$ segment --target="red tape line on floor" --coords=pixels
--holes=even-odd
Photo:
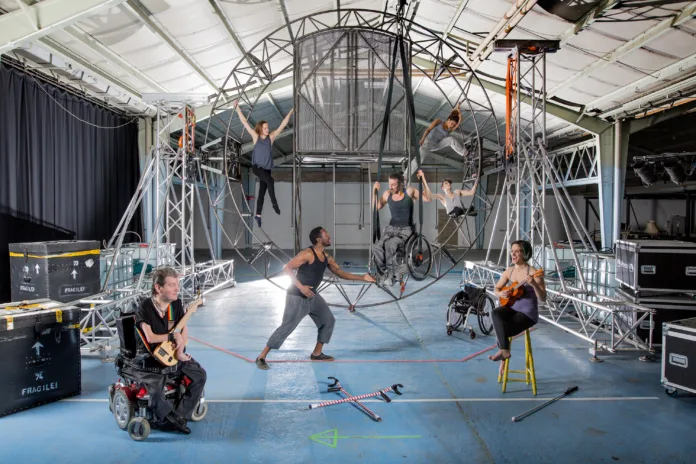
[[[267,360],[266,363],[297,363],[320,362],[345,363],[461,363],[472,359],[493,349],[497,348],[497,343],[490,346],[468,356],[462,359],[436,359],[414,360],[345,360],[323,361],[314,361],[310,359],[286,360]],[[241,355],[193,337],[189,336],[190,339],[207,346],[246,361],[252,363],[256,361]],[[514,336],[513,339],[523,336],[524,333]],[[536,328],[531,328],[530,332],[536,330]]]

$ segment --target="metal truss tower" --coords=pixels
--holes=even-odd
[[[533,265],[545,270],[548,296],[539,318],[589,342],[592,361],[598,361],[596,354],[601,348],[613,353],[627,345],[634,349],[652,352],[652,334],[645,341],[637,333],[645,321],[652,327],[653,310],[615,297],[606,277],[609,273],[606,265],[613,256],[599,253],[566,188],[573,180],[597,178],[597,156],[587,155],[585,146],[570,147],[562,152],[548,154],[546,142],[546,87],[545,64],[546,53],[558,50],[559,41],[500,40],[495,43],[496,51],[509,51],[507,83],[507,117],[505,182],[503,190],[506,200],[499,202],[494,223],[494,231],[505,223],[505,236],[492,234],[486,263],[467,263],[462,280],[492,290],[509,261],[510,243],[516,240],[526,240],[534,246]],[[561,247],[549,226],[553,220],[560,220],[565,244]],[[497,264],[489,260],[490,249],[501,249]],[[570,162],[562,155],[570,153]],[[553,195],[545,195],[550,189]],[[575,272],[566,273],[569,268]]]
[[[116,335],[115,320],[121,313],[133,311],[141,299],[149,295],[151,283],[148,273],[148,264],[155,268],[165,266],[173,268],[179,272],[181,297],[185,302],[227,285],[235,285],[233,260],[216,260],[221,253],[219,240],[215,240],[210,226],[204,229],[210,253],[210,260],[198,263],[195,256],[194,227],[196,217],[200,216],[204,225],[209,223],[200,192],[201,188],[211,192],[226,181],[217,178],[223,176],[221,171],[215,174],[207,173],[206,182],[202,182],[202,169],[206,168],[194,144],[195,124],[195,111],[188,103],[158,100],[155,124],[155,143],[142,171],[138,186],[116,230],[106,246],[107,251],[114,253],[101,293],[74,303],[88,311],[81,321],[83,349],[88,351],[105,350]],[[108,283],[122,252],[138,249],[143,265],[141,272],[129,285],[116,289],[108,289]],[[142,214],[146,230],[150,236],[146,243],[124,244],[125,237],[129,232],[129,226],[135,214]],[[172,147],[169,127],[178,117],[184,120],[184,129],[177,148]],[[210,203],[211,215],[216,207]]]

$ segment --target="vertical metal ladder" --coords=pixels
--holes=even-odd
[[[370,241],[372,236],[372,222],[371,207],[371,171],[370,164],[367,162],[367,168],[368,194],[365,193],[365,186],[363,182],[359,182],[359,190],[360,202],[336,202],[336,163],[332,164],[333,182],[333,232],[332,243],[334,256],[334,260],[338,263],[338,251],[339,235],[337,231],[337,226],[357,226],[359,231],[365,227],[369,227],[369,233],[367,241],[365,244],[369,251],[368,258],[368,266],[371,259],[371,254],[372,250]],[[343,222],[346,215],[338,212],[340,206],[361,206],[357,222]],[[359,168],[361,181],[363,177],[363,167]],[[336,222],[338,217],[342,222]]]

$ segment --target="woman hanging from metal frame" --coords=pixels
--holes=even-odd
[[[251,136],[254,146],[254,150],[252,154],[252,171],[258,178],[260,183],[258,196],[256,200],[256,209],[255,220],[260,228],[262,223],[261,217],[266,191],[268,191],[274,211],[279,215],[280,212],[275,193],[274,179],[270,173],[273,167],[272,144],[288,123],[293,112],[292,108],[283,120],[278,128],[271,132],[266,121],[258,121],[253,129],[251,127],[242,112],[237,100],[233,104],[236,108],[240,120]]]
[[[422,178],[424,185],[424,200],[427,202],[432,200],[433,198],[439,200],[446,210],[449,217],[455,219],[464,215],[471,216],[475,216],[477,212],[473,212],[473,198],[470,207],[466,211],[462,202],[462,197],[469,196],[473,197],[478,187],[479,179],[477,175],[474,176],[475,180],[474,185],[471,189],[458,189],[452,190],[452,185],[453,181],[450,179],[445,179],[441,184],[442,194],[437,193],[433,195],[431,192],[424,175]]]
[[[467,148],[451,135],[459,126],[462,120],[459,102],[458,102],[444,122],[438,118],[433,120],[425,131],[419,142],[420,145],[419,152],[421,159],[425,159],[428,153],[447,146],[460,155],[464,157],[468,154]]]

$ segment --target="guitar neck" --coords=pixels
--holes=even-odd
[[[187,322],[194,312],[194,311],[190,310],[193,308],[193,304],[192,304],[188,306],[184,316],[181,319],[171,331],[171,333],[173,333],[177,331],[179,331],[184,328]]]

